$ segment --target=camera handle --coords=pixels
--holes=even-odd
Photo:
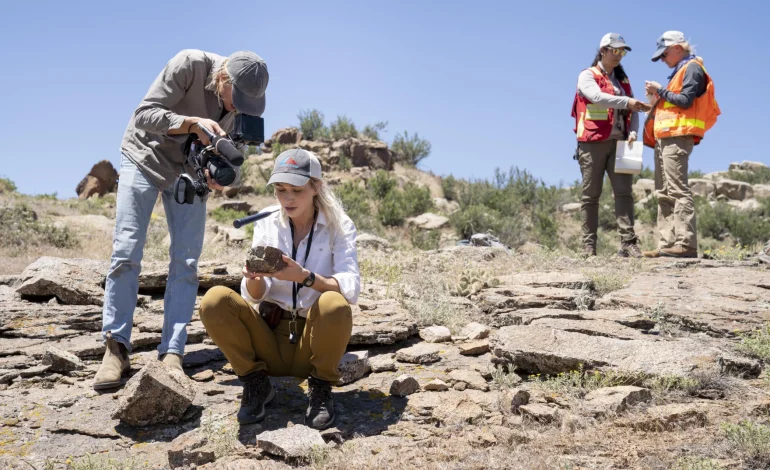
[[[244,225],[248,223],[255,222],[264,218],[278,211],[278,209],[272,211],[262,212],[244,217],[243,218],[234,220],[233,225],[235,228],[239,228]]]
[[[180,174],[174,186],[174,198],[177,203],[182,204],[191,204],[194,202],[194,198],[196,194],[194,182],[192,178],[188,175],[183,173],[184,174]],[[180,188],[183,199],[180,201]]]

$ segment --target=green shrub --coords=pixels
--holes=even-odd
[[[430,154],[431,150],[431,145],[429,141],[425,139],[421,139],[417,133],[410,136],[408,132],[404,131],[403,135],[396,135],[391,146],[392,150],[399,155],[400,161],[409,166],[415,166]]]
[[[746,182],[753,185],[756,184],[766,184],[770,183],[770,168],[766,167],[761,167],[753,170],[743,171],[728,170],[727,178]]]
[[[273,158],[276,158],[285,150],[282,144],[276,142],[275,144],[274,142],[271,148],[271,151]]]
[[[59,248],[73,248],[79,246],[79,241],[67,226],[61,227],[39,221],[36,213],[23,203],[15,205],[0,207],[0,227],[3,227],[3,234],[0,238],[0,246],[22,250],[31,246],[49,245]]]
[[[748,420],[744,420],[737,424],[723,423],[722,428],[727,440],[730,444],[733,452],[741,457],[749,460],[758,466],[751,466],[751,468],[767,468],[767,464],[770,463],[770,427],[766,425],[761,424]]]
[[[719,201],[712,207],[705,198],[696,197],[695,202],[697,218],[697,227],[701,236],[722,240],[729,233],[738,244],[748,246],[765,242],[770,231],[770,219],[765,215],[766,203],[762,202],[762,206],[759,210],[751,211],[743,211],[735,209],[723,201]]]
[[[653,196],[643,203],[643,208],[635,208],[635,216],[640,222],[653,225],[657,223],[658,208],[658,204],[657,197]]]
[[[413,246],[421,250],[435,250],[439,248],[440,240],[440,231],[436,230],[425,230],[413,228],[410,232],[410,240]]]
[[[299,112],[297,116],[299,123],[299,127],[304,139],[311,140],[316,140],[324,134],[325,125],[324,124],[324,114],[314,108],[313,110],[304,110]]]
[[[386,132],[386,130],[388,123],[387,121],[374,123],[373,125],[366,125],[361,133],[365,137],[375,140],[381,140],[380,136],[380,132]]]
[[[397,186],[397,182],[396,178],[391,176],[390,173],[384,170],[377,170],[372,178],[370,178],[367,183],[374,195],[379,201],[385,198],[389,192]]]
[[[16,192],[17,188],[14,182],[11,180],[7,178],[0,178],[0,193],[7,193]]]
[[[333,140],[341,140],[358,137],[358,131],[353,121],[346,116],[338,116],[336,120],[331,123],[329,130]]]
[[[450,175],[441,179],[442,190],[445,198],[449,201],[453,201],[457,200],[458,196],[458,181],[451,175]]]
[[[402,225],[406,217],[406,204],[403,192],[398,190],[389,192],[386,196],[380,203],[378,213],[379,220],[383,225],[390,226],[398,226]]]
[[[349,181],[336,187],[335,192],[339,198],[347,214],[355,224],[358,230],[379,231],[379,224],[372,214],[372,209],[369,203],[369,195],[367,191],[359,186],[356,182]]]
[[[504,216],[499,212],[486,206],[477,204],[465,208],[451,215],[449,220],[460,238],[469,239],[474,233],[491,233],[498,237],[503,244],[510,246],[521,246],[527,239],[526,224],[516,212]]]
[[[248,213],[243,211],[238,211],[233,209],[218,207],[210,212],[209,215],[215,220],[220,223],[229,225],[236,219],[244,217],[248,215]]]
[[[742,340],[738,347],[740,351],[748,355],[762,360],[767,363],[770,359],[770,323],[766,323],[759,329],[743,335]]]
[[[353,166],[352,161],[348,155],[344,152],[342,152],[339,159],[338,166],[342,171],[347,171],[351,170]]]
[[[704,174],[701,170],[693,170],[688,173],[688,179],[696,179],[703,178]]]
[[[406,217],[409,217],[419,215],[429,211],[434,207],[433,201],[431,197],[429,188],[416,185],[410,182],[404,185],[403,190]]]

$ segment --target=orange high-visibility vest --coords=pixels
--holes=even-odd
[[[581,142],[602,141],[608,139],[613,129],[614,114],[617,110],[594,104],[577,91],[573,101],[572,115],[576,121],[574,131],[577,135],[577,140]],[[597,65],[589,69],[593,74],[596,81],[602,92],[614,95],[614,87],[611,80]],[[627,78],[620,83],[627,97],[633,95]],[[630,126],[630,112],[625,117],[625,127],[627,136]]]
[[[696,98],[690,108],[682,109],[665,100],[659,100],[645,123],[644,136],[644,144],[653,148],[656,141],[663,138],[681,136],[694,136],[694,144],[698,144],[710,128],[715,124],[717,117],[721,112],[716,101],[713,82],[700,59],[693,59],[701,66],[706,74],[707,86],[704,94]],[[667,86],[667,90],[676,93],[681,92],[685,74],[689,62],[680,68]]]

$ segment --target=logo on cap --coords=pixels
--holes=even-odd
[[[299,166],[298,164],[291,156],[287,156],[282,163],[282,165],[290,166],[296,168],[300,167]]]

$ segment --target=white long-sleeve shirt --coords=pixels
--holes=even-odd
[[[305,258],[309,234],[299,244],[295,261],[306,269],[326,277],[333,277],[338,281],[341,293],[351,305],[357,303],[360,290],[360,276],[357,258],[356,237],[356,229],[351,219],[345,216],[335,233],[331,234],[325,214],[319,210],[309,255]],[[255,223],[252,247],[259,246],[271,246],[281,250],[291,258],[293,243],[288,217],[282,215],[280,210]],[[265,277],[266,289],[262,299],[255,299],[250,295],[246,286],[246,277],[241,282],[241,295],[248,302],[254,305],[263,300],[274,303],[287,310],[292,310],[292,282]],[[304,317],[321,294],[312,288],[302,287],[297,297],[298,316]],[[266,211],[278,209],[278,204],[264,209]]]
[[[615,95],[603,92],[598,85],[594,76],[590,69],[586,69],[579,75],[578,82],[578,92],[594,104],[610,108],[622,110],[627,108],[629,99],[615,76],[614,71],[609,76],[614,89]],[[609,138],[616,139],[623,139],[625,123],[620,117],[620,112],[614,113],[613,131]],[[639,123],[639,112],[630,111],[631,115],[629,132],[638,133]],[[604,71],[603,65],[600,61],[597,66]]]

